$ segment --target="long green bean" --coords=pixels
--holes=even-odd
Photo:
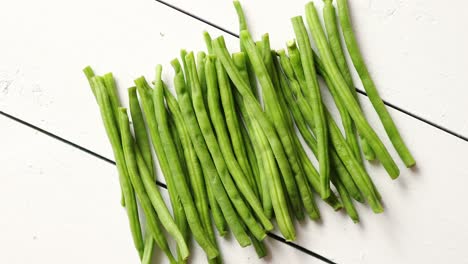
[[[136,87],[132,87],[128,89],[129,103],[132,120],[133,129],[135,136],[135,140],[138,147],[140,149],[146,164],[152,175],[155,175],[150,143],[145,124],[144,119],[136,93]],[[154,240],[152,236],[145,235],[144,252],[143,251],[142,263],[148,263],[148,259],[151,261],[154,244]]]
[[[244,100],[240,95],[241,93],[237,89],[237,101],[241,111],[245,118],[246,123],[255,139],[256,148],[261,157],[260,161],[263,166],[262,183],[262,189],[266,191],[263,195],[264,197],[264,206],[267,211],[270,205],[273,208],[280,231],[282,233],[286,240],[291,241],[295,240],[295,232],[290,213],[287,206],[285,190],[284,192],[278,166],[271,147],[269,144],[266,134],[262,129],[259,122],[255,119],[254,114],[248,111],[246,102]],[[244,81],[245,85],[244,89],[249,89],[247,74],[246,57],[243,52],[233,54],[232,63],[225,64],[235,68],[238,73],[238,78]],[[218,51],[220,55],[225,56],[225,52],[224,54]],[[268,197],[267,204],[265,204],[265,201]],[[256,99],[252,96],[254,101]]]
[[[257,98],[259,98],[257,83],[257,81],[253,68],[252,64],[249,58],[247,56],[246,58],[247,72],[251,89],[256,97]],[[235,0],[233,3],[238,17],[239,25],[239,32],[243,31],[244,30],[248,30],[248,26],[246,21],[244,12],[242,7],[239,1]],[[245,47],[244,46],[242,42],[240,42],[240,48],[242,52],[246,53]]]
[[[340,180],[339,178],[332,178],[332,181],[336,187],[337,190],[340,195],[343,204],[346,211],[346,212],[353,221],[354,223],[358,223],[359,221],[359,216],[350,196],[344,185]]]
[[[202,97],[198,79],[196,75],[196,67],[193,58],[193,53],[189,53],[186,57],[188,68],[188,74],[190,74],[192,94],[192,102],[198,122],[203,131],[203,135],[215,164],[222,182],[228,192],[233,190],[237,193],[247,194],[243,187],[250,187],[248,186],[239,186],[239,190],[235,187],[237,186],[229,175],[229,171],[232,173],[234,178],[242,174],[240,167],[238,171],[234,170],[230,160],[223,158],[223,153],[214,133],[210,119],[202,101]],[[236,207],[237,211],[246,224],[249,229],[259,240],[263,240],[266,235],[265,231],[262,227],[253,217],[246,203],[242,199],[241,202],[237,204],[233,202]],[[269,229],[268,222],[261,222],[265,225],[265,229]]]
[[[357,94],[347,62],[342,47],[337,22],[336,12],[331,0],[324,0],[325,4],[323,10],[323,16],[329,44],[336,62],[341,72],[351,91],[358,102]],[[351,118],[346,110],[346,117],[342,119],[346,134],[346,138],[348,143],[355,153],[356,158],[362,163],[361,153],[357,140],[357,131],[355,126],[352,122]],[[364,137],[360,136],[362,146],[362,150],[366,159],[371,160],[375,159],[375,154]]]
[[[185,212],[188,223],[195,239],[198,243],[205,251],[209,259],[215,258],[220,254],[211,241],[206,237],[197,211],[191,194],[183,173],[182,167],[179,161],[175,146],[168,126],[167,112],[164,103],[164,90],[161,78],[162,67],[158,65],[156,72],[155,88],[153,95],[156,119],[158,124],[158,129],[163,144],[163,148],[168,160],[171,164],[170,168],[174,179],[175,186]]]
[[[284,153],[286,153],[293,175],[287,174],[283,174],[283,180],[286,186],[287,191],[293,207],[294,212],[301,212],[301,203],[297,186],[295,179],[299,177],[300,179],[302,172],[301,167],[295,152],[290,131],[285,116],[277,99],[276,93],[266,67],[251,38],[249,33],[246,31],[241,31],[240,38],[247,53],[246,53],[252,63],[253,69],[261,85],[267,115],[272,122],[278,135],[283,147]]]
[[[154,171],[154,167],[151,149],[150,140],[147,132],[142,111],[139,103],[136,91],[136,87],[130,87],[128,90],[129,103],[130,111],[132,119],[132,123],[134,130],[136,143],[142,154],[146,163],[151,174],[155,175]]]
[[[134,191],[128,174],[128,170],[125,161],[120,134],[116,120],[115,115],[117,112],[113,111],[107,91],[102,77],[92,77],[91,82],[93,85],[101,115],[107,135],[111,144],[116,161],[119,176],[119,180],[123,195],[123,199],[125,202],[125,206],[129,220],[132,235],[134,244],[141,258],[144,248],[138,212]]]
[[[360,77],[367,95],[378,115],[393,145],[401,158],[407,167],[411,167],[415,165],[416,162],[405,144],[394,122],[384,104],[370,75],[359,49],[357,41],[352,29],[349,13],[348,4],[346,0],[338,0],[338,12],[345,41],[348,50],[354,65]]]
[[[399,169],[390,155],[380,139],[365,118],[356,100],[352,94],[333,59],[331,50],[327,43],[326,38],[313,2],[311,2],[306,5],[306,17],[313,36],[315,40],[324,63],[326,72],[330,75],[330,77],[346,107],[361,134],[365,136],[380,161],[392,179],[398,178],[400,172]]]
[[[125,159],[131,181],[146,217],[147,227],[152,236],[159,246],[168,257],[172,264],[176,262],[170,250],[166,239],[159,225],[158,220],[159,219],[154,210],[143,183],[140,177],[135,148],[136,148],[134,140],[131,134],[128,116],[126,108],[119,108],[119,115],[120,131]]]
[[[227,222],[237,240],[242,247],[250,245],[250,240],[240,221],[239,217],[233,207],[231,203],[243,203],[239,193],[234,189],[225,189],[209,151],[199,124],[186,86],[184,76],[180,64],[176,58],[171,63],[175,71],[174,84],[177,94],[178,94],[179,104],[185,123],[190,133],[191,140],[201,164],[206,179],[207,185],[212,186],[208,190],[212,191],[224,215],[224,218]],[[227,173],[227,168],[220,172]],[[227,191],[231,194],[228,198]]]
[[[300,50],[300,54],[307,87],[305,90],[305,96],[310,102],[313,112],[313,118],[317,127],[316,128],[316,136],[318,144],[318,157],[322,188],[323,189],[321,193],[322,198],[326,198],[330,193],[329,166],[328,135],[328,129],[326,123],[326,117],[323,104],[322,103],[320,89],[315,71],[315,67],[311,49],[310,42],[302,17],[296,16],[291,19]]]

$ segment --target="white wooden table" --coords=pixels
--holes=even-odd
[[[112,70],[121,85],[122,96],[126,102],[125,88],[142,73],[152,79],[155,63],[165,64],[167,79],[173,77],[168,62],[179,53],[179,49],[200,50],[204,48],[201,32],[207,30],[214,35],[224,35],[229,46],[236,49],[239,40],[227,32],[237,32],[237,22],[231,1],[207,0],[190,1],[178,0],[157,1],[87,0],[69,2],[56,0],[28,1],[1,1],[0,30],[2,34],[0,48],[0,163],[2,167],[0,190],[0,263],[138,263],[138,257],[133,247],[125,214],[119,204],[119,191],[116,168],[105,159],[112,159],[111,149],[106,138],[95,102],[80,69],[89,64],[100,73]],[[323,222],[297,224],[298,238],[294,247],[272,238],[265,239],[271,256],[259,261],[252,248],[241,249],[232,238],[219,240],[225,263],[324,263],[314,253],[339,264],[365,263],[467,263],[468,224],[464,201],[468,182],[468,124],[466,120],[467,104],[468,35],[464,34],[468,21],[466,1],[406,0],[356,0],[351,3],[355,27],[367,61],[384,100],[413,115],[389,108],[418,163],[417,169],[407,170],[398,159],[402,172],[398,181],[391,181],[380,166],[370,164],[369,169],[385,200],[386,213],[374,216],[367,208],[359,207],[362,223],[356,226],[343,214],[333,212],[321,203]],[[285,41],[293,37],[289,17],[303,13],[304,1],[276,1],[258,0],[243,2],[252,30],[256,36],[269,31],[274,47],[283,47]],[[365,96],[361,96],[366,114],[391,151],[393,157],[398,158]],[[200,249],[194,245],[192,263],[204,263],[205,259]],[[164,263],[165,259],[156,253],[156,257]]]

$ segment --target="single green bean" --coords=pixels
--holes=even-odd
[[[250,117],[246,108],[242,97],[239,92],[236,90],[234,91],[236,103],[239,107],[240,112],[244,119],[245,124],[249,134],[252,136],[252,140],[253,148],[256,160],[258,160],[258,176],[257,185],[262,198],[263,209],[268,218],[271,219],[273,215],[273,209],[268,183],[266,177],[271,174],[269,170],[268,162],[263,162],[261,150],[262,146],[260,146],[259,141],[260,141],[259,137],[265,137],[264,133],[254,119]],[[232,54],[233,61],[245,82],[248,83],[248,72],[246,62],[246,55],[242,52]],[[250,138],[247,134],[246,138]]]
[[[129,220],[132,235],[135,246],[140,256],[143,254],[144,246],[138,213],[138,209],[133,188],[129,177],[121,142],[118,123],[116,121],[115,116],[116,112],[113,111],[107,91],[102,77],[92,77],[91,81],[93,84],[105,129],[113,150],[119,175],[119,179],[125,203],[125,206]]]
[[[152,175],[156,175],[154,172],[154,168],[153,161],[149,139],[144,121],[144,119],[137,96],[136,87],[132,87],[128,89],[129,104],[132,121],[133,129],[135,136],[135,140],[138,147],[141,151],[146,164]],[[144,252],[143,251],[142,263],[150,263],[147,261],[151,261],[154,244],[154,240],[152,236],[145,235]]]
[[[194,201],[187,183],[184,176],[181,164],[180,164],[174,143],[172,139],[168,124],[167,113],[164,103],[164,90],[161,78],[162,67],[158,64],[156,71],[155,89],[153,93],[153,103],[154,103],[156,119],[158,124],[158,129],[163,144],[163,148],[168,161],[171,165],[170,167],[178,196],[180,199],[185,212],[188,223],[195,239],[198,243],[205,251],[209,259],[213,259],[219,255],[219,252],[210,240],[206,237],[197,211],[195,207]]]
[[[248,193],[244,191],[244,187],[248,187],[248,183],[246,186],[240,186],[238,191],[234,182],[229,174],[231,172],[234,178],[242,174],[240,167],[238,171],[234,170],[232,164],[226,162],[223,157],[223,153],[214,133],[210,119],[202,101],[202,96],[201,91],[196,73],[196,67],[193,58],[193,53],[191,52],[186,57],[188,68],[188,74],[190,74],[192,94],[192,102],[199,125],[202,129],[204,138],[212,157],[222,182],[228,192],[233,191],[239,195],[240,195],[239,190],[244,194],[244,195]],[[254,218],[245,202],[241,198],[237,204],[233,202],[236,207],[237,211],[246,224],[249,229],[259,240],[263,240],[266,235],[265,231],[259,223]],[[269,229],[268,222],[263,223],[266,224],[265,228]]]
[[[327,43],[325,35],[317,14],[314,4],[311,2],[306,5],[306,17],[313,36],[318,47],[324,63],[326,72],[330,75],[330,77],[346,107],[361,134],[365,136],[372,148],[392,179],[398,178],[400,172],[397,166],[378,136],[365,118],[356,100],[352,94],[333,59],[330,48]]]
[[[246,49],[247,55],[252,63],[253,69],[260,82],[267,115],[272,122],[282,144],[284,152],[287,156],[293,174],[283,174],[283,180],[284,182],[295,213],[301,212],[301,201],[299,198],[297,185],[295,179],[301,177],[302,172],[301,167],[294,149],[293,142],[289,127],[285,118],[285,113],[283,113],[274,88],[266,67],[255,46],[250,35],[247,31],[241,31],[241,41]]]
[[[205,65],[206,53],[202,51],[201,51],[197,53],[197,57],[196,61],[197,67],[197,73],[199,80],[201,89],[204,96],[204,102],[206,107],[208,106],[206,97],[207,91],[205,75]]]
[[[124,154],[130,178],[134,187],[142,208],[146,216],[148,230],[158,244],[158,245],[168,257],[172,263],[176,263],[176,262],[171,252],[166,239],[157,221],[159,219],[154,210],[143,183],[140,177],[136,154],[140,150],[135,150],[136,148],[134,140],[131,134],[128,116],[126,108],[119,108],[119,122],[121,127],[120,129]]]
[[[155,110],[152,97],[152,89],[144,78],[140,76],[135,82],[141,101],[152,143],[162,171],[165,178],[169,193],[170,200],[173,208],[174,216],[178,224],[182,223],[181,219],[184,210],[179,199],[178,198],[177,193],[167,158],[164,151],[161,138],[158,132],[158,124],[155,115]],[[151,182],[148,178],[144,186],[148,190],[149,188],[153,189],[154,196],[150,196],[154,206],[162,206],[160,207],[155,207],[157,214],[162,218],[162,214],[166,217],[171,217],[154,182],[154,178]],[[161,221],[166,229],[175,239],[180,249],[184,247],[188,248],[184,237],[176,225],[176,228],[165,225],[165,221]]]
[[[337,23],[336,12],[331,0],[324,0],[325,4],[323,11],[323,15],[329,43],[330,46],[335,59],[338,66],[351,91],[358,102],[357,94],[348,65],[344,54]],[[346,138],[355,153],[356,158],[362,163],[361,153],[357,139],[357,131],[348,112],[347,115],[346,120],[343,119],[343,124],[346,130]],[[375,154],[364,137],[361,136],[362,149],[367,160],[375,159]]]
[[[352,29],[349,13],[348,4],[346,0],[338,0],[338,12],[346,45],[354,65],[360,77],[368,97],[377,113],[393,145],[401,158],[407,167],[413,167],[416,163],[413,157],[404,142],[394,122],[385,106],[369,73],[358,46],[357,41]]]
[[[260,161],[263,166],[262,181],[262,189],[266,191],[263,193],[264,201],[264,207],[268,214],[270,206],[273,208],[280,231],[288,242],[295,240],[295,231],[291,216],[287,206],[285,190],[284,192],[278,166],[273,152],[266,135],[263,131],[259,123],[255,118],[253,114],[248,111],[246,104],[238,89],[236,95],[239,107],[245,118],[246,124],[254,136],[254,143],[256,146],[257,151],[260,156]],[[246,85],[245,89],[249,89],[247,74],[246,58],[245,53],[242,52],[233,54],[231,67],[233,67],[237,70],[239,78],[244,81]],[[252,96],[254,101],[256,99]]]
[[[246,56],[247,71],[251,88],[251,89],[256,97],[257,98],[259,98],[258,88],[257,85],[257,81],[253,68],[252,64],[249,58],[247,57]],[[235,0],[233,3],[238,17],[239,23],[239,32],[240,32],[244,30],[248,30],[248,26],[246,21],[244,12],[242,7],[239,1]],[[242,42],[240,42],[240,48],[242,52],[246,53],[246,50]]]
[[[148,135],[144,121],[144,117],[140,106],[136,91],[136,87],[132,87],[128,89],[129,104],[135,136],[136,143],[140,150],[149,169],[151,174],[155,175],[154,171],[154,167],[149,136]]]
[[[155,241],[152,235],[148,234],[147,234],[145,238],[145,242],[143,256],[141,262],[143,264],[151,264],[152,262]]]
[[[221,97],[222,110],[220,106],[217,114],[224,112],[225,121],[232,145],[232,149],[245,177],[254,193],[257,197],[259,196],[257,186],[249,163],[244,141],[242,135],[240,124],[234,102],[231,85],[230,84],[229,79],[220,61],[216,60],[211,65],[215,71],[215,75],[217,75],[219,90],[217,93],[213,92],[214,97],[217,95]],[[218,141],[220,136],[218,134]],[[211,108],[209,112],[212,112]],[[227,138],[228,142],[229,138]]]
[[[340,180],[341,179],[333,177],[332,180],[337,190],[340,195],[342,201],[346,212],[353,221],[354,223],[358,223],[359,221],[359,216],[354,205],[350,196],[344,185]]]
[[[310,42],[302,17],[296,16],[291,19],[298,44],[303,68],[307,87],[305,90],[305,97],[308,99],[313,111],[313,118],[317,127],[316,128],[316,134],[318,145],[318,157],[321,181],[323,191],[321,192],[322,198],[326,198],[330,193],[329,167],[328,134],[328,129],[326,123],[326,117],[317,77],[315,71],[315,67],[311,49]]]
[[[180,64],[176,58],[171,63],[175,71],[174,84],[177,94],[178,94],[179,104],[185,123],[190,134],[191,140],[201,164],[206,179],[205,180],[210,188],[207,193],[211,190],[224,215],[224,218],[227,222],[237,240],[242,247],[250,245],[250,240],[238,216],[231,203],[237,203],[242,202],[239,194],[229,190],[232,195],[228,196],[227,191],[224,187],[218,174],[217,169],[210,154],[201,129],[198,123],[190,97],[188,93],[184,77]]]
[[[95,90],[96,90],[95,83],[91,81],[94,76],[95,78],[95,74],[93,70],[90,66],[88,66],[83,69],[83,73],[84,73],[89,83],[91,89],[96,100],[97,102],[97,94]],[[123,190],[121,190],[121,204],[124,208],[125,206],[125,198],[124,200]],[[112,111],[112,117],[109,117],[116,123],[117,123],[116,116],[116,112]],[[105,87],[105,80],[103,80],[103,83]],[[111,90],[111,92],[115,92],[115,88],[114,90]]]

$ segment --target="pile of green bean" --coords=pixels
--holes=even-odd
[[[240,52],[229,53],[222,36],[212,39],[208,32],[203,32],[207,50],[195,53],[182,50],[180,60],[176,58],[171,63],[175,74],[171,85],[162,80],[162,66],[156,66],[154,81],[150,83],[143,77],[137,78],[128,92],[131,121],[119,98],[116,83],[111,73],[97,77],[89,66],[83,69],[100,110],[103,122],[115,156],[122,193],[122,204],[126,210],[135,246],[143,263],[151,263],[154,245],[166,254],[171,263],[185,263],[189,255],[191,236],[205,252],[209,263],[222,263],[215,232],[224,237],[230,229],[241,247],[253,245],[259,257],[267,255],[263,242],[268,232],[274,229],[273,218],[286,241],[293,241],[296,237],[294,219],[302,221],[307,217],[315,221],[321,218],[316,202],[317,196],[336,211],[343,208],[354,222],[360,222],[354,202],[367,203],[375,213],[383,212],[382,198],[366,169],[362,155],[368,160],[378,159],[393,180],[399,176],[399,169],[388,151],[363,114],[345,56],[345,46],[369,98],[396,150],[407,167],[415,166],[415,162],[380,97],[363,60],[352,29],[347,0],[337,0],[338,16],[331,0],[324,0],[323,26],[313,2],[307,4],[305,10],[309,33],[302,16],[291,18],[295,39],[288,41],[286,49],[272,50],[267,33],[257,43],[251,37],[241,5],[238,1],[234,2],[240,25]],[[338,110],[344,130],[344,135],[322,99],[320,77],[324,80]],[[172,213],[165,203],[156,184],[155,159],[159,164],[169,191]],[[319,165],[317,170],[307,154],[308,147],[315,156]],[[167,234],[175,241],[177,246],[175,254],[170,250]],[[316,44],[317,53],[311,48],[311,40]],[[145,216],[144,227],[139,215]],[[345,41],[341,43],[340,28]]]

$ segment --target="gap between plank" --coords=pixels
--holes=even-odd
[[[115,161],[114,161],[91,150],[55,134],[51,132],[45,130],[39,127],[19,118],[4,112],[0,110],[0,115],[1,115],[11,120],[19,123],[25,126],[35,130],[43,134],[75,148],[99,159],[106,162],[111,164],[116,165]],[[283,237],[276,235],[272,233],[266,233],[269,237],[280,242],[311,256],[330,264],[338,264],[321,255],[303,247],[294,243],[286,241]],[[157,185],[167,190],[166,184],[156,181]]]
[[[400,112],[418,120],[451,135],[468,142],[468,137],[466,137],[449,129],[435,123],[429,120],[415,114],[393,104],[383,100],[384,104],[389,107]],[[240,36],[224,28],[202,18],[196,15],[175,6],[164,1],[158,0],[154,0],[157,2],[175,10],[181,13],[186,15],[215,28],[228,34],[234,37],[238,38]],[[367,97],[367,93],[361,89],[355,88],[357,92]]]

